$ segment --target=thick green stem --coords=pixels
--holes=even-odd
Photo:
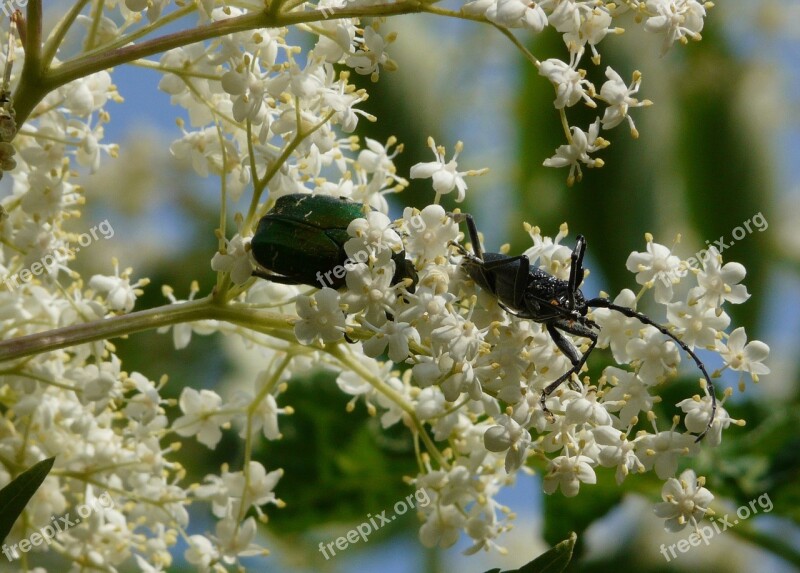
[[[41,0],[31,0],[28,5],[27,10],[27,34],[25,40],[26,66],[24,67],[28,68],[28,60],[30,60],[30,69],[41,69],[41,64],[42,14],[42,9]]]
[[[91,342],[113,338],[146,330],[182,323],[204,320],[220,320],[268,333],[286,331],[292,329],[295,318],[257,309],[244,305],[216,305],[210,297],[199,300],[167,305],[151,309],[94,321],[69,326],[7,340],[0,342],[0,362],[6,361]]]

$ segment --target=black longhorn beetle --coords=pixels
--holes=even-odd
[[[509,256],[498,253],[482,252],[476,225],[472,216],[465,213],[447,213],[457,223],[466,220],[470,238],[474,252],[470,252],[457,243],[453,243],[463,256],[462,266],[473,281],[496,298],[500,307],[514,316],[543,324],[556,345],[572,363],[572,368],[544,389],[539,402],[545,412],[549,412],[545,404],[546,399],[563,383],[579,372],[597,343],[599,326],[585,316],[590,308],[607,308],[651,326],[677,343],[694,361],[704,376],[711,399],[711,415],[706,428],[694,441],[699,442],[712,426],[717,408],[714,387],[703,363],[689,347],[665,328],[645,315],[630,308],[614,304],[609,299],[600,297],[587,300],[579,288],[584,278],[583,259],[586,247],[585,237],[579,235],[571,257],[569,280],[562,280],[536,267],[531,267],[527,255]],[[591,341],[588,349],[581,355],[562,332],[586,338]]]

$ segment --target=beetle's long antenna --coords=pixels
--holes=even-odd
[[[699,442],[706,434],[710,429],[714,421],[717,407],[714,387],[709,375],[703,363],[699,358],[685,343],[670,332],[663,326],[657,323],[645,315],[627,307],[617,305],[604,298],[595,298],[586,302],[586,306],[594,308],[607,308],[618,312],[628,317],[636,319],[641,323],[655,327],[658,331],[667,336],[677,343],[694,361],[703,374],[707,384],[707,389],[711,398],[711,415],[707,425],[704,431],[698,435],[695,442]]]

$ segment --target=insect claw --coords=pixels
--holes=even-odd
[[[546,393],[546,389],[541,392],[539,403],[542,410],[545,414],[551,423],[555,421],[555,417],[551,411],[547,408],[546,403],[546,399],[550,396]]]

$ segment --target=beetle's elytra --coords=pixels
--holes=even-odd
[[[347,232],[348,225],[355,219],[364,217],[364,205],[344,198],[298,193],[279,197],[273,208],[260,220],[251,244],[253,256],[260,266],[268,272],[257,270],[253,275],[282,284],[301,284],[338,289],[345,286],[345,276],[343,272],[332,273],[336,269],[343,269],[348,257],[343,247],[350,237]],[[395,284],[409,277],[413,284],[407,289],[412,292],[418,276],[411,261],[406,259],[405,250],[391,256],[395,263],[395,272],[391,284]]]

